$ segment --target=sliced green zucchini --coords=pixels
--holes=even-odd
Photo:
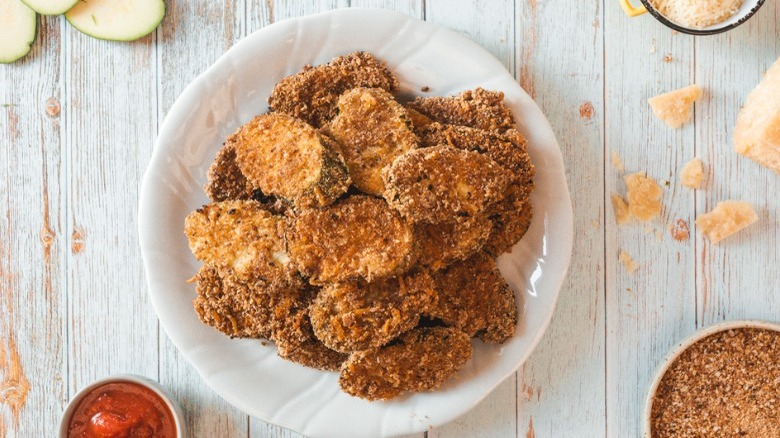
[[[87,35],[100,39],[118,41],[133,41],[145,36],[154,31],[162,20],[165,12],[165,6],[163,0],[80,0],[74,7],[66,12],[66,18],[75,28]]]
[[[36,12],[43,15],[56,15],[63,14],[74,6],[79,0],[22,0],[24,3]]]
[[[0,0],[0,63],[11,63],[25,56],[30,50],[34,40],[37,26],[36,13],[31,9],[19,0]]]

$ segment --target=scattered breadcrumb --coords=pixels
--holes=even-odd
[[[619,260],[621,261],[628,272],[633,274],[638,268],[638,265],[626,251],[621,250],[619,254]]]
[[[616,194],[612,194],[611,197],[613,207],[617,224],[622,225],[626,223],[630,220],[630,216],[627,203],[625,201],[622,197]]]
[[[693,189],[697,189],[701,188],[704,177],[703,165],[699,158],[694,158],[683,166],[680,176],[681,185]]]
[[[630,215],[642,221],[647,221],[656,217],[661,213],[662,206],[660,201],[663,191],[653,178],[639,173],[635,173],[625,176],[625,181],[628,188],[627,193],[628,211]]]
[[[701,97],[702,93],[702,88],[698,85],[693,85],[676,90],[650,98],[648,102],[656,116],[672,128],[678,128],[690,120],[692,116],[693,103]]]
[[[712,211],[701,216],[696,220],[696,224],[699,230],[709,238],[713,243],[717,243],[726,238],[734,234],[757,221],[758,217],[750,203],[739,201],[724,201],[718,203]]]
[[[615,150],[611,150],[611,161],[612,167],[616,170],[621,173],[625,173],[625,169],[624,164],[621,158]]]
[[[689,236],[689,227],[687,221],[680,218],[677,218],[674,222],[668,225],[670,233],[675,240],[682,242],[688,240]]]
[[[665,55],[663,59],[664,62],[667,63],[671,62],[673,59],[671,53],[669,53]]]

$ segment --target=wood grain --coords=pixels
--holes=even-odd
[[[158,322],[147,297],[137,233],[137,204],[139,183],[150,156],[158,122],[156,98],[157,72],[154,34],[133,43],[115,43],[93,39],[66,25],[64,37],[64,79],[66,94],[63,100],[65,142],[64,181],[61,187],[67,194],[65,221],[66,247],[70,249],[74,232],[86,236],[80,239],[83,249],[76,253],[68,252],[66,258],[68,297],[68,369],[69,397],[95,379],[114,374],[131,373],[158,378],[159,358]]]
[[[156,98],[160,115],[159,122],[185,87],[245,34],[244,17],[245,5],[242,0],[229,0],[225,2],[197,2],[178,0],[167,2],[168,10],[162,26],[156,31],[159,41],[157,54],[158,72],[158,89]],[[180,403],[187,418],[187,426],[192,436],[246,437],[249,421],[248,416],[227,403],[214,392],[180,353],[162,330],[159,333],[160,356],[159,367],[159,379],[173,394]]]
[[[576,236],[569,274],[560,294],[550,327],[535,352],[521,370],[518,380],[518,436],[558,437],[569,436],[575,431],[577,436],[590,437],[603,436],[605,429],[605,313],[604,266],[605,220],[603,175],[604,169],[603,25],[603,11],[598,2],[577,2],[557,1],[543,2],[523,1],[517,3],[517,76],[524,88],[535,93],[537,102],[550,121],[561,147],[575,213]],[[552,54],[574,54],[574,56],[556,56]],[[538,23],[548,23],[542,29]]]
[[[617,227],[610,207],[606,219],[606,320],[607,436],[624,436],[640,433],[639,421],[645,390],[662,358],[677,340],[695,330],[695,256],[693,239],[683,242],[673,241],[665,227],[674,218],[693,219],[693,192],[679,185],[676,175],[679,168],[694,156],[694,125],[689,124],[680,129],[671,129],[654,116],[647,102],[649,97],[694,83],[693,37],[673,33],[650,16],[628,19],[616,2],[607,2],[605,12],[605,139],[604,162],[609,163],[613,150],[622,158],[627,173],[642,172],[659,181],[663,189],[663,210],[661,217],[647,224],[635,223]],[[611,166],[605,166],[605,206],[611,206],[610,193],[626,194],[622,176]],[[626,251],[640,265],[633,275],[617,260],[619,251]]]
[[[110,374],[133,372],[161,380],[182,404],[193,436],[301,437],[294,433],[246,416],[211,392],[160,329],[146,294],[136,232],[138,186],[162,118],[185,86],[242,36],[278,20],[343,7],[383,7],[449,26],[475,40],[501,60],[546,113],[562,147],[575,213],[574,258],[549,330],[520,373],[503,384],[472,411],[452,423],[415,437],[637,436],[644,392],[655,368],[669,348],[698,327],[737,318],[779,319],[780,297],[775,293],[780,259],[776,174],[732,152],[733,125],[745,97],[780,53],[780,3],[768,1],[750,22],[724,35],[697,38],[674,33],[648,15],[629,20],[614,0],[575,3],[568,0],[305,0],[228,0],[224,2],[171,0],[162,26],[152,35],[134,43],[115,43],[86,38],[60,17],[39,18],[39,30],[32,52],[20,62],[0,66],[0,291],[0,438],[50,435],[68,398],[92,380]],[[610,165],[612,151],[622,158],[627,172],[641,171],[664,181],[663,217],[649,224],[615,225],[609,194],[626,192],[621,173]],[[725,199],[748,199],[760,210],[760,223],[718,245],[712,245],[695,230],[694,219]],[[695,82],[705,87],[705,95],[696,106],[695,121],[676,131],[654,118],[645,100],[650,96]],[[696,155],[703,160],[708,174],[707,186],[699,192],[680,187],[677,176],[682,165]],[[691,238],[683,243],[672,240],[665,226],[677,217],[691,223]],[[622,249],[639,263],[639,271],[629,274],[617,258]]]
[[[64,222],[65,194],[61,184],[65,151],[61,127],[62,113],[55,110],[63,92],[61,43],[62,22],[55,18],[40,18],[36,41],[30,53],[22,62],[0,68],[0,169],[0,315],[0,436],[40,436],[48,432],[47,425],[57,424],[60,411],[67,399],[65,334],[66,302],[65,255],[68,251]],[[53,107],[47,113],[47,100]]]

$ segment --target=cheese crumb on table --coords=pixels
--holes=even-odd
[[[700,86],[695,84],[690,86],[676,90],[650,98],[648,102],[656,116],[672,128],[678,128],[691,119],[692,115],[693,103],[701,97],[703,91]]]
[[[619,259],[623,264],[626,269],[629,273],[634,273],[638,269],[638,265],[626,251],[621,250],[619,254]]]
[[[694,158],[683,166],[680,177],[681,184],[689,188],[696,189],[701,188],[704,177],[703,165],[699,158]]]
[[[750,203],[739,201],[724,201],[718,203],[712,211],[701,216],[696,221],[696,225],[700,231],[710,239],[713,243],[717,243],[726,238],[734,234],[757,221],[758,217]]]
[[[780,60],[779,58],[767,72],[762,82],[751,92],[738,116],[734,133],[735,150],[740,154],[780,174]]]
[[[621,158],[616,151],[612,150],[611,153],[611,163],[613,168],[617,171],[621,173],[624,173],[625,169],[624,164]]]
[[[652,177],[646,176],[640,173],[636,173],[625,176],[625,181],[628,188],[627,193],[628,211],[631,216],[643,221],[647,221],[656,217],[660,214],[662,207],[660,200],[662,195],[662,189]]]
[[[630,220],[630,215],[628,210],[628,206],[624,199],[620,196],[616,194],[612,194],[611,197],[613,207],[617,224],[622,225],[626,223]]]

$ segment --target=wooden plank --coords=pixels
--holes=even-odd
[[[511,73],[514,73],[515,30],[514,5],[513,1],[493,2],[478,0],[447,1],[443,0],[425,0],[425,20],[445,26],[462,33],[479,44],[499,59]],[[514,437],[517,429],[516,401],[517,375],[515,374],[504,382],[471,411],[451,423],[428,432],[428,437]]]
[[[67,96],[63,103],[67,151],[66,175],[68,192],[66,230],[69,250],[66,262],[68,273],[68,376],[70,396],[97,378],[120,373],[134,373],[157,379],[159,338],[157,319],[147,297],[137,233],[137,204],[139,184],[151,153],[157,125],[155,35],[130,43],[117,43],[93,39],[66,25],[64,55]]]
[[[769,66],[780,56],[780,4],[768,1],[755,17],[739,28],[721,35],[696,40],[697,79],[706,89],[705,95],[697,109],[696,152],[702,159],[709,173],[708,184],[705,190],[696,192],[696,213],[702,214],[712,209],[720,201],[730,199],[751,201],[759,213],[760,220],[756,225],[714,246],[699,233],[696,234],[697,258],[697,313],[699,326],[706,326],[723,320],[746,319],[761,319],[777,321],[780,314],[780,299],[777,294],[777,285],[780,281],[780,274],[773,268],[780,264],[780,228],[778,224],[780,209],[772,195],[780,190],[780,178],[773,172],[733,152],[733,130],[737,115],[750,91],[756,86]]]
[[[35,43],[31,52],[22,60],[0,69],[0,113],[0,222],[0,347],[0,437],[44,436],[59,422],[59,415],[67,398],[65,333],[66,304],[63,262],[67,247],[64,220],[65,189],[61,182],[65,149],[62,143],[60,101],[63,95],[60,52],[63,21],[50,17],[40,17]]]
[[[226,50],[243,36],[245,5],[243,0],[231,0],[223,2],[199,1],[195,2],[178,0],[165,3],[168,9],[164,20],[157,33],[159,41],[157,58],[158,70],[160,122],[180,93],[196,76],[206,69]],[[248,416],[230,405],[209,388],[204,381],[161,330],[159,335],[160,349],[160,380],[180,402],[187,418],[187,425],[191,436],[213,436],[228,437],[247,436]]]
[[[677,170],[694,155],[694,124],[690,123],[681,129],[671,129],[654,116],[646,101],[649,97],[694,83],[694,62],[693,37],[673,32],[648,15],[633,19],[627,18],[616,1],[605,1],[605,140],[604,161],[609,164],[613,150],[621,157],[627,173],[644,172],[662,183],[664,208],[661,217],[646,225],[637,223],[616,227],[610,199],[610,193],[626,194],[622,174],[609,165],[605,170],[606,246],[606,321],[607,435],[616,437],[634,436],[640,432],[639,422],[645,391],[661,359],[678,340],[695,329],[694,239],[683,242],[673,241],[666,227],[675,218],[693,221],[693,192],[678,185]],[[639,269],[632,275],[618,260],[619,251],[625,251],[638,263]],[[671,181],[667,187],[662,180]]]
[[[549,2],[519,1],[516,5],[517,76],[524,88],[532,93],[551,123],[561,147],[574,208],[576,237],[568,277],[562,288],[550,327],[539,345],[519,374],[518,389],[518,436],[560,437],[567,436],[597,437],[605,434],[605,367],[604,214],[604,149],[603,135],[604,117],[603,78],[603,2]],[[552,56],[566,53],[572,56]]]

